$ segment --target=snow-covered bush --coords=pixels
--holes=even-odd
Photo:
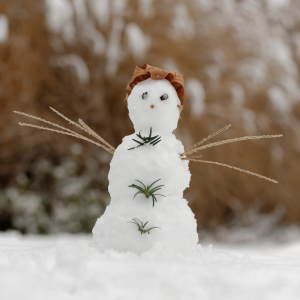
[[[67,230],[72,231],[90,230],[96,218],[88,214],[94,205],[82,206],[82,194],[94,193],[99,206],[107,201],[106,184],[109,158],[99,165],[93,162],[106,154],[83,143],[84,153],[74,162],[78,167],[75,181],[72,175],[62,175],[65,162],[71,160],[69,150],[72,140],[51,134],[17,127],[16,123],[21,117],[12,117],[11,112],[16,109],[51,119],[46,107],[51,105],[73,119],[80,117],[116,148],[124,136],[133,132],[124,102],[125,90],[136,64],[146,63],[183,73],[186,79],[187,99],[176,134],[186,147],[229,123],[233,125],[231,130],[224,133],[223,137],[228,138],[250,134],[263,134],[284,133],[284,139],[222,146],[203,153],[206,159],[229,163],[277,179],[281,184],[275,187],[267,182],[216,166],[191,164],[192,182],[186,193],[201,228],[210,230],[221,224],[229,224],[233,210],[230,204],[232,197],[240,200],[246,212],[258,198],[264,204],[259,210],[270,213],[280,202],[285,208],[284,221],[295,223],[300,220],[300,206],[296,200],[300,192],[298,181],[300,160],[299,151],[300,88],[299,84],[300,40],[298,29],[300,21],[300,2],[295,0],[268,1],[202,0],[139,0],[53,0],[34,2],[25,0],[18,6],[15,1],[5,1],[0,4],[1,12],[0,30],[2,37],[0,44],[0,131],[0,165],[1,203],[0,229],[13,227],[25,231],[39,231],[28,221],[19,221],[22,210],[17,209],[7,195],[15,195],[23,175],[29,178],[26,194],[41,217],[29,217],[39,224],[47,223],[47,231]],[[72,229],[63,226],[74,218],[88,219],[86,213],[94,219]],[[49,173],[37,173],[36,168],[46,160],[50,163]],[[48,216],[64,209],[68,211],[60,222]],[[70,202],[68,192],[74,190],[78,200]],[[46,206],[51,203],[51,214]]]

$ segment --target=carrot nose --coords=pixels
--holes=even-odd
[[[153,105],[151,105],[150,108],[152,109],[156,106]]]

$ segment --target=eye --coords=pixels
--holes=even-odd
[[[168,94],[163,94],[160,98],[162,101],[165,100],[169,99],[168,98]]]
[[[142,94],[142,98],[145,99],[147,98],[148,94],[149,93],[145,92]]]

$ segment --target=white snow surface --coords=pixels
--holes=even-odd
[[[151,253],[165,251],[172,251],[180,253],[194,253],[198,242],[197,227],[194,215],[183,196],[183,192],[189,185],[191,175],[188,168],[188,161],[181,160],[179,154],[184,152],[183,144],[171,133],[177,126],[179,115],[178,105],[180,101],[174,88],[168,80],[154,80],[150,79],[137,84],[128,98],[129,115],[133,123],[136,132],[130,136],[126,136],[116,150],[112,159],[108,176],[111,201],[107,207],[104,215],[99,218],[93,230],[94,241],[98,250],[103,251],[110,249],[118,251],[129,251],[139,254],[149,251]],[[158,202],[153,204],[151,196],[147,198],[143,193],[133,197],[139,190],[128,187],[132,184],[141,185],[136,179],[148,186],[160,179],[153,187],[163,185],[162,189],[156,192]],[[135,134],[141,132],[141,136],[148,136],[151,127],[153,131],[152,136],[161,135],[161,142],[154,146],[146,145],[131,150],[127,150],[138,145],[133,139],[139,139]],[[136,224],[129,223],[135,217],[144,223],[148,222],[146,229],[159,226],[148,233],[141,234]],[[165,94],[169,95],[167,99],[161,101],[160,97]],[[142,98],[143,93],[147,93],[147,97]]]
[[[22,236],[17,233],[0,233],[0,300],[17,300],[24,299],[39,300],[102,299],[109,300],[114,299],[169,300],[222,299],[239,300],[261,299],[266,300],[299,299],[300,291],[300,242],[279,245],[274,244],[269,246],[257,244],[250,246],[231,247],[227,244],[219,244],[215,246],[202,247],[198,244],[197,251],[192,255],[184,256],[169,252],[153,253],[145,253],[140,256],[129,252],[119,253],[109,249],[102,254],[94,248],[91,236],[78,235],[36,236]]]

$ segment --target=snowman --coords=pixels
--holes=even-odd
[[[134,126],[135,133],[124,138],[121,144],[116,149],[108,143],[79,118],[78,124],[52,108],[51,109],[65,120],[89,134],[89,138],[63,126],[23,112],[14,111],[16,113],[49,124],[55,128],[46,127],[27,123],[18,123],[22,125],[54,132],[78,138],[92,143],[113,154],[108,177],[111,200],[104,213],[97,221],[93,229],[94,244],[100,252],[111,249],[121,252],[130,251],[139,254],[149,251],[156,251],[168,253],[171,251],[183,254],[191,254],[195,252],[198,243],[197,226],[194,215],[183,197],[183,192],[189,185],[191,175],[188,166],[188,162],[192,161],[222,166],[252,175],[271,182],[278,183],[274,179],[246,170],[219,162],[204,160],[199,156],[193,156],[196,152],[213,147],[236,142],[249,140],[281,137],[281,134],[277,135],[247,136],[219,141],[203,145],[207,141],[229,128],[230,124],[203,139],[185,151],[181,142],[177,140],[173,133],[176,128],[184,102],[184,86],[183,75],[176,75],[176,73],[147,65],[137,67],[128,86],[126,98],[128,104],[129,116]]]
[[[184,100],[183,75],[176,76],[176,73],[153,67],[148,65],[136,68],[130,83],[127,87],[127,99],[129,115],[135,130],[134,134],[124,137],[122,142],[117,148],[110,164],[109,179],[109,190],[111,201],[103,215],[98,219],[93,229],[94,246],[100,251],[111,249],[118,251],[129,251],[140,254],[146,251],[161,251],[170,250],[186,254],[195,252],[198,240],[197,227],[194,215],[183,196],[183,192],[189,185],[191,175],[190,174],[187,160],[182,160],[179,154],[184,152],[183,146],[173,133],[177,126]]]

